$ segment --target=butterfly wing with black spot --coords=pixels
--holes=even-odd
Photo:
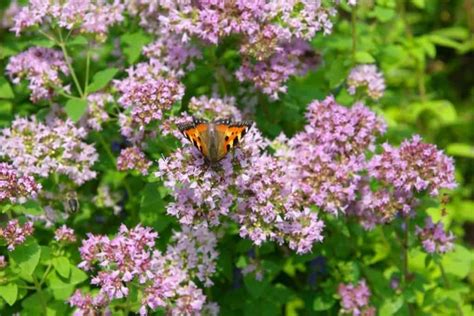
[[[247,121],[234,122],[230,120],[218,120],[214,122],[216,130],[218,137],[218,151],[217,160],[221,160],[231,149],[239,145],[243,138],[250,128],[253,122]]]
[[[209,150],[208,146],[209,142],[209,133],[208,135],[209,126],[208,122],[202,120],[194,119],[192,123],[178,124],[178,128],[187,139],[207,158],[209,157]]]

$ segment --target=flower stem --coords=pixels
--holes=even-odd
[[[448,279],[441,261],[438,261],[438,266],[440,269],[443,280],[444,283],[447,289],[451,289],[451,285]],[[463,316],[464,314],[461,307],[458,302],[456,302],[456,306],[458,311],[458,315]]]
[[[351,23],[352,43],[352,61],[354,65],[355,63],[355,59],[357,47],[357,43],[356,26],[356,7],[355,5],[352,9],[351,14]]]
[[[402,267],[403,275],[404,288],[406,289],[408,285],[409,281],[408,255],[408,251],[409,231],[409,216],[408,214],[404,216],[404,227],[402,243],[403,263]],[[410,303],[408,303],[408,311],[410,316],[414,315],[414,306]]]
[[[81,97],[82,99],[85,96],[81,87],[78,79],[70,61],[70,59],[62,34],[60,29],[58,32],[60,40],[58,43],[63,53],[65,60],[74,82],[77,90]]]
[[[87,96],[88,92],[89,77],[90,69],[90,48],[88,45],[86,56],[86,69],[84,87],[84,98]]]
[[[45,301],[45,298],[43,294],[42,286],[35,276],[33,274],[33,278],[34,286],[36,290],[37,291],[41,306],[43,311],[42,314],[45,315],[47,314],[47,305]]]

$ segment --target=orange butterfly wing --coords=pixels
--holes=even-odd
[[[204,139],[208,137],[207,135],[208,127],[209,129],[208,123],[202,120],[195,120],[191,123],[185,124],[178,124],[178,128],[189,141],[206,157],[210,156],[209,155],[209,149]]]
[[[237,122],[233,122],[229,120],[218,120],[214,122],[216,126],[216,130],[222,140],[219,150],[219,158],[221,159],[233,148],[239,145],[243,138],[250,128],[253,122],[247,121]]]

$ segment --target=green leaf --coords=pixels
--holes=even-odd
[[[313,302],[313,310],[316,311],[322,311],[329,310],[335,303],[335,299],[331,297],[323,296],[319,296],[315,298]]]
[[[68,41],[68,45],[85,45],[89,42],[88,41],[85,37],[80,35],[75,37],[72,40]]]
[[[0,285],[0,297],[1,297],[11,306],[15,303],[17,298],[18,292],[18,287],[16,283],[8,283],[4,285]]]
[[[436,44],[436,45],[455,49],[461,51],[463,50],[463,46],[462,43],[456,41],[450,38],[446,37],[436,34],[430,34],[432,35],[428,35],[428,36],[432,43]]]
[[[395,17],[395,10],[389,8],[378,6],[376,6],[369,14],[370,17],[374,17],[378,20],[383,23],[390,21],[391,19]]]
[[[135,63],[139,58],[143,48],[146,44],[150,43],[151,39],[149,36],[142,31],[132,33],[127,33],[120,37],[121,43],[125,46],[123,49],[124,54],[127,58],[127,63],[131,64]]]
[[[71,284],[77,284],[81,283],[86,280],[87,280],[88,277],[86,273],[78,268],[72,265],[70,267],[71,270],[70,281]]]
[[[473,265],[474,261],[474,255],[466,248],[459,244],[455,244],[454,250],[445,254],[442,259],[442,263],[446,273],[454,275],[460,278],[465,278],[468,274]]]
[[[446,150],[447,154],[449,155],[462,157],[469,158],[474,158],[474,146],[464,143],[453,143],[449,144]]]
[[[159,183],[148,183],[141,192],[142,199],[140,205],[140,212],[139,214],[142,224],[151,226],[159,232],[166,228],[171,223],[171,219],[167,216],[163,216],[165,209],[165,205],[162,197],[158,190],[159,188]]]
[[[403,299],[401,296],[399,297],[389,299],[385,299],[379,311],[379,315],[394,315],[403,305]]]
[[[107,85],[114,77],[117,74],[118,70],[117,68],[110,68],[105,70],[97,72],[94,76],[91,83],[89,85],[87,89],[89,93],[95,92],[102,89],[107,86]]]
[[[246,288],[248,292],[253,298],[257,298],[261,297],[268,288],[269,284],[264,280],[260,281],[256,280],[254,275],[250,274],[244,277],[244,283]]]
[[[359,63],[366,64],[375,63],[375,59],[374,58],[370,53],[363,51],[358,51],[357,53],[356,51],[355,58],[356,62]]]
[[[431,100],[424,102],[418,103],[414,103],[410,104],[410,109],[408,113],[407,112],[408,116],[411,121],[415,122],[423,112],[427,111],[434,115],[438,118],[439,122],[445,125],[451,124],[457,121],[457,114],[456,109],[450,101],[446,100]]]
[[[10,253],[10,257],[20,268],[24,273],[31,276],[39,262],[41,254],[41,249],[35,240],[31,240],[17,247]]]
[[[74,289],[74,284],[73,284],[66,279],[62,279],[57,273],[52,273],[48,276],[47,280],[48,284],[48,288],[51,290],[53,295],[55,299],[60,300],[65,300],[73,293]]]
[[[65,110],[69,118],[75,122],[76,122],[83,116],[87,109],[88,104],[86,100],[78,99],[72,99],[68,100],[65,106]]]
[[[7,99],[12,99],[14,96],[13,90],[12,90],[8,81],[2,76],[0,76],[0,98]]]
[[[69,278],[71,271],[71,265],[69,261],[66,257],[57,257],[52,259],[52,263],[55,269],[58,273],[61,276],[65,278]]]
[[[411,1],[415,7],[416,5],[416,7],[421,9],[425,8],[425,0],[411,0]]]

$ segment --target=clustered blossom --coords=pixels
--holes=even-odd
[[[425,227],[416,227],[416,233],[422,244],[426,252],[431,254],[436,253],[445,253],[449,251],[454,247],[453,243],[454,239],[454,235],[450,231],[448,235],[444,230],[442,222],[438,222],[437,224],[434,224],[431,217],[427,217],[425,220]]]
[[[31,101],[36,102],[42,99],[51,99],[55,92],[55,89],[61,89],[68,90],[70,87],[62,87],[62,81],[59,74],[69,75],[69,71],[61,52],[53,49],[41,47],[32,47],[27,50],[15,56],[11,57],[6,67],[6,71],[14,84],[19,84],[21,79],[26,78],[29,82],[29,88],[31,91]]]
[[[163,120],[163,112],[169,110],[173,104],[181,99],[184,94],[184,86],[179,82],[172,78],[163,78],[148,64],[143,63],[128,69],[129,77],[119,81],[115,81],[115,86],[121,95],[118,101],[125,109],[130,110],[130,114],[134,122],[140,125],[146,125],[155,120]]]
[[[122,196],[119,192],[115,191],[111,191],[110,186],[106,185],[102,185],[98,187],[96,196],[94,196],[93,201],[95,205],[99,208],[112,208],[115,215],[119,214],[122,208],[119,204],[122,198]]]
[[[85,316],[94,315],[99,310],[106,308],[108,302],[104,294],[100,294],[93,297],[89,294],[83,294],[80,290],[76,290],[73,295],[69,298],[69,302],[70,306],[78,308],[77,309],[74,314],[74,316]]]
[[[303,0],[280,1],[249,0],[233,1],[229,0],[217,1],[199,0],[201,1],[163,2],[158,5],[143,1],[129,1],[127,8],[132,15],[140,15],[142,26],[159,35],[159,40],[144,49],[145,54],[151,58],[151,62],[163,70],[181,77],[184,70],[194,68],[192,60],[201,56],[194,45],[196,38],[201,40],[202,44],[217,44],[229,36],[239,36],[239,51],[244,61],[242,66],[235,74],[239,81],[250,81],[261,91],[277,99],[279,92],[286,91],[285,83],[290,76],[302,75],[314,67],[317,59],[308,42],[318,32],[330,33],[332,29],[331,15],[335,15],[335,9],[319,1]]]
[[[105,108],[106,104],[112,103],[114,100],[111,94],[107,93],[94,93],[87,96],[88,107],[85,115],[81,119],[81,126],[85,126],[96,131],[102,131],[102,124],[109,120],[109,116]]]
[[[144,153],[137,147],[130,147],[122,150],[117,160],[117,169],[122,171],[129,170],[135,170],[139,171],[143,175],[148,175],[148,170],[152,163],[146,158]]]
[[[59,2],[55,1],[44,1],[39,0],[32,1],[17,14],[14,19],[15,24],[12,30],[18,35],[27,29],[32,27],[45,25],[53,21],[63,28],[70,30],[78,30],[82,33],[95,34],[100,38],[104,38],[107,32],[109,27],[122,21],[124,6],[119,0],[108,1],[102,0],[68,0]]]
[[[27,222],[22,226],[17,219],[12,219],[14,220],[10,220],[4,228],[0,227],[0,238],[4,239],[8,246],[7,248],[11,251],[15,249],[16,246],[20,245],[25,242],[26,238],[32,234],[34,230],[32,222]]]
[[[8,200],[13,203],[21,203],[25,202],[29,198],[36,198],[38,193],[42,188],[41,184],[36,183],[34,178],[32,176],[26,175],[21,174],[17,169],[10,164],[6,163],[0,163],[0,201]]]
[[[369,305],[369,301],[371,294],[370,290],[366,284],[365,280],[361,280],[356,287],[352,284],[345,284],[341,283],[338,288],[338,293],[341,297],[342,313],[345,314],[349,314],[355,316],[375,316],[376,312],[375,308]]]
[[[11,1],[9,6],[6,8],[1,16],[0,27],[6,29],[10,28],[13,26],[14,22],[14,17],[20,12],[21,8],[17,1],[18,0],[14,0],[12,1]]]
[[[415,136],[410,140],[405,140],[398,149],[394,148],[387,144],[383,145],[384,150],[382,154],[374,156],[370,162],[369,169],[369,174],[379,180],[392,185],[397,190],[405,192],[419,192],[426,191],[432,196],[437,196],[440,189],[451,189],[456,187],[456,183],[454,177],[454,168],[453,159],[447,156],[441,151],[437,149],[435,145],[423,143],[419,136]]]
[[[427,192],[432,196],[437,196],[440,189],[451,189],[455,187],[454,170],[453,160],[433,145],[423,143],[418,135],[404,141],[399,148],[395,148],[388,144],[383,144],[381,154],[374,155],[371,160],[367,162],[368,177],[364,178],[360,183],[359,191],[361,198],[350,211],[361,220],[362,224],[367,228],[372,228],[375,224],[389,222],[399,211],[406,215],[410,213],[418,203],[415,193]],[[370,179],[376,180],[378,185],[375,190],[370,187]]]
[[[347,80],[348,84],[348,92],[353,95],[356,93],[357,88],[362,87],[366,90],[368,95],[373,99],[378,99],[382,97],[384,93],[385,89],[385,83],[384,78],[382,73],[378,71],[376,65],[364,64],[366,65],[359,65],[353,68],[350,73]]]
[[[189,102],[188,107],[189,111],[193,113],[197,117],[209,119],[221,119],[232,118],[237,121],[241,120],[242,116],[239,109],[235,105],[236,101],[234,97],[223,97],[225,98],[201,96],[199,97],[192,97]]]
[[[90,283],[100,287],[98,296],[102,304],[95,304],[90,296],[77,293],[70,299],[70,304],[77,307],[83,313],[97,305],[102,306],[114,299],[121,299],[129,295],[129,284],[136,281],[142,292],[142,306],[140,310],[140,315],[146,315],[149,309],[165,308],[172,315],[193,314],[198,313],[203,308],[206,298],[200,289],[191,281],[192,277],[187,269],[194,269],[204,276],[208,272],[213,272],[214,268],[210,269],[202,266],[209,263],[207,259],[213,259],[215,255],[209,256],[215,251],[208,248],[215,246],[215,242],[201,240],[210,236],[206,234],[202,235],[198,232],[194,232],[189,235],[189,231],[184,232],[180,237],[174,237],[174,241],[184,236],[185,241],[178,241],[179,245],[164,254],[155,249],[155,240],[159,235],[150,229],[139,226],[129,229],[122,225],[117,236],[111,240],[105,236],[88,234],[88,238],[83,241],[80,250],[82,261],[78,266],[87,271],[93,270],[96,266],[99,271]],[[189,246],[200,244],[205,248],[198,252],[195,248],[193,253]],[[196,242],[190,242],[186,239],[192,236],[198,238]],[[178,255],[180,250],[184,251],[184,255]]]
[[[56,229],[54,239],[59,242],[69,243],[73,243],[76,241],[76,237],[73,229],[68,227],[64,225]]]
[[[214,285],[210,278],[216,271],[216,263],[218,256],[216,249],[217,245],[217,237],[205,225],[198,225],[196,226],[181,226],[181,231],[174,232],[171,239],[171,244],[167,250],[167,255],[183,270],[187,270],[192,277],[196,277],[208,287]]]
[[[6,268],[7,264],[6,259],[5,261],[5,256],[0,256],[0,270]]]
[[[253,126],[244,138],[241,146],[230,153],[216,166],[208,168],[201,153],[191,146],[178,149],[171,157],[160,159],[157,176],[163,178],[165,186],[169,187],[175,200],[167,205],[168,214],[176,216],[183,225],[194,225],[201,223],[213,226],[221,224],[221,217],[229,217],[240,225],[240,236],[251,239],[257,246],[270,239],[281,244],[285,242],[300,254],[310,251],[314,242],[322,240],[323,223],[318,218],[316,214],[307,208],[301,209],[296,203],[286,185],[285,170],[285,163],[281,163],[274,157],[262,152],[269,144]],[[219,102],[214,98],[212,104],[218,105],[218,111],[232,110],[224,100]],[[201,111],[210,119],[219,115],[216,110],[210,107]],[[230,213],[235,204],[235,212]]]
[[[361,178],[360,174],[366,166],[365,152],[375,149],[374,143],[376,136],[385,132],[385,123],[365,106],[358,104],[349,109],[337,104],[331,95],[322,101],[313,101],[308,107],[306,115],[309,122],[304,131],[297,134],[287,142],[289,148],[277,154],[288,160],[288,169],[287,178],[292,180],[294,189],[302,195],[304,204],[315,204],[323,210],[335,214],[346,209],[357,197],[357,189]]]
[[[312,50],[309,44],[302,40],[296,40],[282,46],[280,50],[267,59],[253,63],[249,60],[244,60],[243,63],[236,73],[237,79],[242,82],[251,80],[257,89],[270,96],[274,99],[278,99],[278,93],[282,93],[286,92],[285,82],[293,75],[304,75],[310,70],[314,69],[319,63],[319,58]]]
[[[192,71],[195,67],[194,60],[202,58],[201,51],[196,46],[189,42],[183,42],[176,36],[162,35],[154,42],[144,47],[143,52],[150,60],[150,64],[164,72],[168,73],[177,77],[182,77],[185,73],[185,71]]]
[[[83,142],[87,132],[82,128],[77,128],[72,121],[68,120],[64,121],[56,119],[48,124],[41,123],[33,116],[29,118],[23,118],[17,117],[12,123],[12,127],[3,129],[0,133],[0,151],[2,156],[6,157],[11,161],[13,166],[25,174],[38,175],[42,177],[47,177],[54,172],[65,175],[77,184],[81,184],[96,177],[96,173],[90,169],[98,157],[97,153],[94,147]]]

